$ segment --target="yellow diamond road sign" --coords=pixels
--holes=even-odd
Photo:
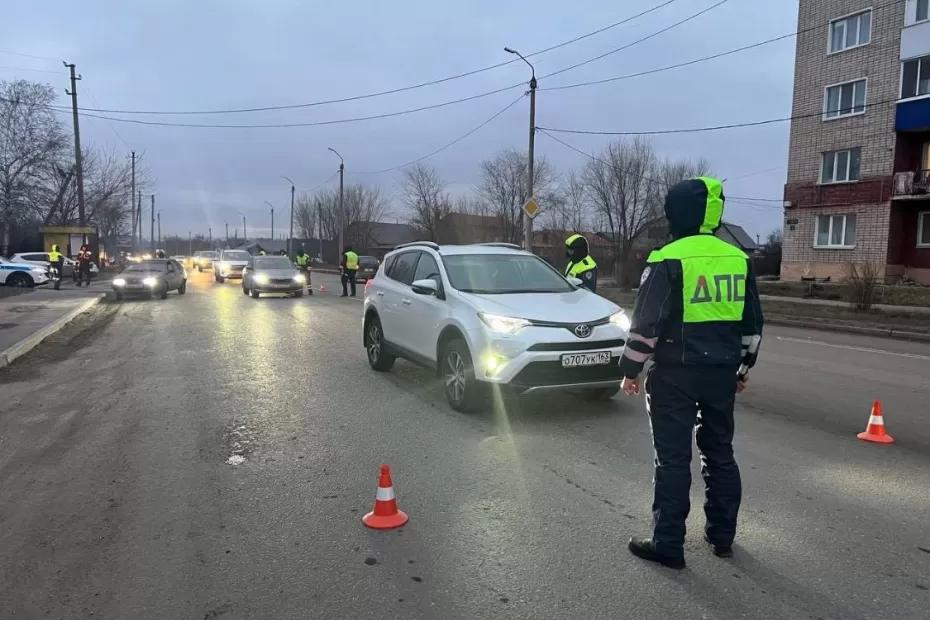
[[[535,216],[540,212],[540,207],[535,198],[531,198],[524,204],[523,208],[524,212],[531,218],[535,218]]]

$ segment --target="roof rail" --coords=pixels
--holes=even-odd
[[[405,243],[394,246],[393,250],[409,247],[419,246],[423,246],[428,247],[434,250],[439,250],[439,245],[433,242],[429,241],[415,241],[413,242]]]
[[[498,247],[522,250],[522,246],[516,244],[503,242],[487,242],[475,244],[477,245],[492,247]]]

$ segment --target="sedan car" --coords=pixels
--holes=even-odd
[[[519,394],[554,390],[570,391],[588,399],[609,399],[618,392],[622,378],[618,364],[631,326],[626,313],[614,303],[581,287],[578,279],[568,279],[538,257],[508,244],[483,244],[467,246],[439,246],[429,241],[404,245],[387,254],[379,272],[365,287],[363,339],[371,368],[387,372],[399,356],[434,369],[442,378],[448,403],[459,411],[477,410],[489,402],[491,388]]]
[[[192,266],[197,268],[198,272],[202,272],[206,269],[212,268],[214,262],[218,256],[218,252],[214,251],[199,251],[194,253],[192,260]]]
[[[240,250],[222,250],[219,254],[218,259],[213,262],[214,278],[216,282],[223,283],[228,278],[241,278],[243,270],[252,258],[248,251]]]
[[[243,271],[242,280],[242,292],[254,298],[258,298],[262,293],[273,293],[293,295],[298,297],[303,296],[307,285],[306,276],[298,271],[288,258],[284,256],[254,256]]]
[[[27,262],[22,262],[0,258],[0,284],[4,284],[7,286],[30,288],[36,285],[41,285],[45,284],[49,281],[47,264],[43,266],[39,264]]]
[[[183,295],[186,291],[186,272],[180,264],[171,259],[149,259],[128,265],[111,283],[117,300],[121,300],[126,296],[134,295],[152,297],[156,295],[163,299],[167,298],[168,292],[176,289],[179,295]]]

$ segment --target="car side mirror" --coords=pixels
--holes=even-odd
[[[437,295],[439,290],[438,285],[435,280],[430,279],[416,280],[411,284],[414,293],[421,295]]]
[[[577,287],[581,287],[583,285],[583,281],[581,279],[574,277],[569,276],[567,279],[571,284]]]

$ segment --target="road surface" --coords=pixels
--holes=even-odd
[[[360,342],[361,301],[319,294],[301,299],[249,299],[235,283],[219,284],[194,273],[185,297],[107,304],[0,373],[0,617],[7,618],[729,618],[927,618],[930,601],[930,345],[770,327],[749,392],[738,399],[737,456],[743,471],[744,498],[735,559],[712,557],[702,540],[701,488],[697,468],[686,549],[688,570],[678,572],[635,559],[625,549],[629,535],[649,533],[652,454],[642,400],[618,398],[603,404],[584,403],[567,396],[536,398],[499,412],[467,416],[448,409],[432,373],[400,361],[389,375],[370,371]],[[399,504],[412,518],[401,530],[378,532],[363,528],[359,518],[371,508],[380,462],[392,465]],[[893,447],[859,442],[873,399],[882,399]],[[335,278],[321,277],[334,292]]]

